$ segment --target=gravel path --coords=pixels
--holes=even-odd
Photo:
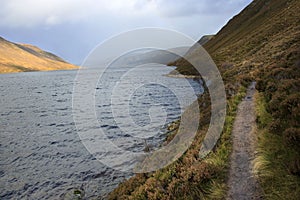
[[[231,157],[230,170],[230,174],[229,178],[228,183],[229,190],[226,199],[242,200],[255,199],[261,199],[259,192],[259,186],[252,173],[252,161],[254,156],[255,138],[254,132],[256,124],[255,121],[255,109],[254,100],[253,96],[255,92],[255,83],[252,83],[247,90],[247,94],[245,98],[238,107],[238,110],[236,120],[235,120],[232,134],[233,142],[233,151]]]

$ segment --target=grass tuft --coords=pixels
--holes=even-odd
[[[264,98],[260,93],[256,97],[257,106],[256,104],[256,110],[259,121],[259,128],[257,131],[258,136],[258,140],[257,155],[254,161],[254,173],[258,178],[262,187],[264,194],[265,199],[286,199],[295,200],[299,199],[300,195],[300,177],[297,175],[292,173],[289,169],[290,162],[300,155],[292,146],[287,146],[284,141],[283,136],[281,135],[270,133],[266,126],[272,119],[270,114],[267,112],[265,107],[266,105]]]

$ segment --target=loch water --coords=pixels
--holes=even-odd
[[[66,195],[76,189],[83,191],[86,198],[92,198],[104,196],[126,178],[130,177],[132,173],[118,171],[107,166],[98,161],[85,147],[80,138],[73,118],[72,95],[77,69],[68,71],[30,72],[0,75],[0,189],[0,199],[64,199]],[[127,105],[117,104],[119,110],[129,105],[131,118],[137,125],[142,126],[152,123],[149,114],[149,109],[154,106],[159,106],[166,114],[166,120],[163,126],[159,123],[150,125],[153,129],[157,130],[157,134],[146,140],[156,148],[164,141],[167,124],[179,118],[185,107],[180,105],[176,97],[180,94],[191,101],[195,99],[195,95],[188,94],[183,79],[164,76],[173,69],[165,66],[150,66],[142,70],[131,71],[130,74],[121,86],[123,92],[132,94]],[[127,118],[111,115],[111,92],[116,82],[120,81],[117,75],[118,69],[107,72],[105,77],[95,87],[95,112],[100,126],[91,128],[102,128],[111,140],[117,140],[116,144],[129,151],[141,151],[144,147],[143,139],[135,137],[141,135],[134,128],[126,127]],[[134,82],[144,83],[145,77],[155,77],[156,81],[167,82],[177,88],[175,94],[166,86],[153,83],[148,83],[132,92],[131,90],[125,91]],[[188,80],[197,95],[202,92],[201,82],[197,80]],[[121,122],[128,133],[123,134],[117,122]],[[87,73],[87,78],[89,73],[93,74],[92,70]],[[119,71],[124,70],[120,66]]]

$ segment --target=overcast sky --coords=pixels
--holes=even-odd
[[[110,37],[119,33],[137,28],[148,27],[158,27],[172,29],[183,33],[197,40],[203,35],[216,33],[227,23],[230,18],[237,14],[251,2],[251,0],[1,0],[0,13],[0,36],[14,42],[25,43],[29,43],[56,54],[70,62],[80,65],[89,52],[98,44]]]

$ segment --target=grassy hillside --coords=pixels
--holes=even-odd
[[[221,70],[226,71],[236,70],[236,74],[251,71],[277,62],[279,58],[284,58],[289,52],[299,48],[299,30],[300,18],[298,10],[299,10],[299,1],[293,0],[263,0],[254,0],[246,9],[229,21],[227,25],[214,37],[207,43],[204,46]],[[181,59],[172,64],[178,66],[178,70],[187,73],[193,73],[193,71],[189,64]],[[197,56],[197,50],[196,50],[188,56]]]
[[[68,63],[64,61],[64,60],[53,54],[42,50],[37,47],[27,44],[18,44],[10,42],[1,37],[0,38],[0,73],[24,72],[25,71],[43,71],[54,70],[71,69],[75,69],[79,67]]]
[[[300,193],[300,92],[300,0],[254,0],[248,7],[232,19],[228,23],[217,35],[211,38],[204,46],[216,63],[221,73],[225,83],[228,100],[227,113],[224,130],[215,150],[204,161],[198,157],[199,146],[209,118],[209,97],[206,92],[199,100],[199,104],[202,108],[201,124],[203,128],[197,134],[195,141],[187,152],[177,161],[166,168],[150,174],[140,174],[123,183],[109,195],[109,199],[224,199],[227,189],[226,182],[228,173],[228,162],[231,149],[231,142],[230,135],[238,104],[245,94],[245,86],[252,81],[256,81],[259,93],[257,97],[257,121],[258,127],[257,134],[259,138],[255,163],[255,172],[261,184],[264,197],[268,199],[299,199]],[[190,75],[196,75],[195,70],[183,58],[169,64],[177,66],[177,70],[183,74]],[[196,58],[199,52],[192,48],[187,56]]]
[[[255,0],[246,9],[236,16],[213,38],[204,46],[214,59],[222,74],[227,87],[227,92],[231,91],[235,91],[239,84],[246,84],[251,80],[257,81],[257,89],[260,93],[258,97],[257,120],[259,129],[257,131],[259,137],[256,162],[255,161],[256,173],[260,180],[267,199],[299,199],[300,193],[300,91],[300,1],[294,0]],[[194,72],[193,68],[183,60],[181,59],[172,64],[179,66],[177,70],[188,74]],[[189,56],[197,56],[197,51],[193,51]]]

